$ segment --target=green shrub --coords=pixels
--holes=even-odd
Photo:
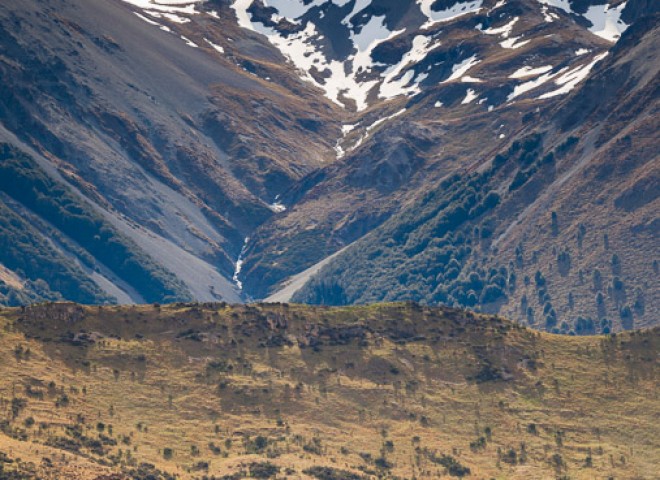
[[[430,460],[445,467],[449,475],[457,477],[462,477],[470,475],[471,471],[469,468],[463,465],[457,460],[452,456],[443,454],[439,456],[433,455],[430,456]]]
[[[256,462],[249,465],[250,476],[254,478],[265,479],[272,478],[280,472],[280,468],[277,466],[269,462]]]
[[[85,201],[75,194],[66,186],[54,180],[45,173],[32,158],[7,144],[0,144],[0,190],[24,205],[70,237],[89,253],[111,269],[117,275],[135,287],[147,302],[182,300],[188,300],[192,298],[185,285],[172,274],[156,263],[131,240],[121,234]]]
[[[368,477],[361,475],[355,474],[351,472],[330,467],[314,466],[303,471],[304,474],[314,477],[320,480],[367,480]]]

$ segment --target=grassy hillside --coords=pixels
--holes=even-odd
[[[0,314],[0,473],[0,478],[144,479],[161,478],[309,478],[313,479],[424,478],[656,478],[660,447],[657,354],[659,329],[596,337],[568,337],[536,332],[501,319],[442,308],[428,308],[409,303],[362,307],[320,308],[285,304],[233,306],[222,304],[122,307],[87,307],[62,303],[3,310]]]

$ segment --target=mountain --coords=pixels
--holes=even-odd
[[[486,311],[500,311],[529,324],[564,331],[609,331],[614,326],[626,328],[655,323],[659,290],[657,261],[641,253],[658,251],[658,155],[656,145],[658,102],[658,63],[653,61],[659,34],[657,16],[633,26],[586,82],[554,108],[551,119],[538,125],[536,121],[515,140],[469,173],[450,177],[408,209],[396,215],[336,259],[295,298],[303,301],[345,303],[412,298],[472,307],[478,304]]]
[[[501,313],[539,328],[567,332],[605,332],[656,323],[658,286],[655,254],[658,250],[657,199],[657,1],[523,0],[417,1],[365,0],[115,0],[84,2],[80,0],[28,1],[0,7],[0,130],[1,156],[0,303],[14,305],[65,298],[84,303],[124,303],[271,299],[337,304],[407,299]]]
[[[344,135],[337,144],[339,161],[317,172],[281,198],[290,210],[268,221],[250,236],[242,271],[243,283],[250,296],[262,299],[277,290],[277,285],[292,273],[303,270],[359,238],[453,172],[461,171],[511,141],[520,131],[527,114],[556,101],[558,86],[578,83],[612,43],[575,22],[585,20],[571,10],[553,9],[536,1],[524,2],[445,2],[374,2],[362,11],[365,2],[348,2],[337,14],[322,13],[336,10],[322,2],[312,2],[294,12],[299,15],[299,29],[320,31],[319,56],[330,48],[326,43],[338,36],[352,42],[352,48],[335,60],[329,52],[327,61],[311,65],[309,77],[317,70],[327,72],[316,82],[332,100],[338,101],[332,90],[336,84],[344,86],[359,111],[342,125]],[[285,47],[275,32],[268,38],[295,59],[295,52],[311,50],[319,41],[311,33]],[[344,78],[327,77],[334,71],[351,72]],[[251,23],[256,30],[268,33],[262,23]],[[322,30],[329,17],[334,19],[329,31]],[[332,69],[333,62],[343,62],[343,66]],[[553,95],[550,101],[538,97]]]
[[[2,207],[27,221],[30,226],[6,226],[6,243],[27,234],[33,243],[48,243],[51,264],[65,264],[76,272],[58,275],[42,261],[31,271],[22,245],[16,253],[3,252],[2,264],[18,282],[45,280],[53,293],[91,303],[111,296],[122,303],[187,298],[241,300],[231,277],[245,236],[277,210],[272,204],[277,193],[322,163],[333,138],[332,108],[296,76],[283,70],[284,58],[245,38],[244,47],[259,62],[270,62],[276,84],[256,77],[215,49],[213,42],[225,23],[206,13],[199,21],[213,24],[201,49],[191,47],[178,36],[147,23],[132,6],[120,1],[88,2],[55,1],[46,3],[33,1],[0,7],[0,36],[2,44],[0,115],[4,162],[21,163],[26,182],[14,192],[14,166],[5,165]],[[102,237],[97,246],[76,227],[57,224],[63,214],[39,209],[26,195],[57,196],[32,182],[32,177],[47,176],[53,184],[46,188],[66,191],[76,204],[72,216],[83,210],[96,217],[88,235]],[[176,277],[180,285],[172,293],[162,288],[158,294],[150,293],[144,279],[122,270],[123,255],[114,254],[104,238],[109,237],[166,274]],[[87,295],[73,296],[83,283],[91,284]],[[76,285],[64,286],[62,278],[78,278]],[[305,143],[305,157],[295,146]],[[32,245],[35,250],[44,251],[45,247]],[[97,252],[104,249],[112,259]]]
[[[0,416],[0,477],[5,478],[130,479],[275,478],[309,479],[442,478],[655,478],[658,464],[657,383],[658,329],[595,337],[567,337],[538,332],[496,317],[410,303],[340,308],[313,307],[283,304],[232,306],[220,304],[175,304],[168,306],[87,307],[63,303],[1,310],[0,319],[0,394],[4,407]]]

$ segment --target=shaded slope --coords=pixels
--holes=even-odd
[[[288,75],[290,90],[273,86],[217,53],[208,43],[205,49],[188,46],[179,36],[150,25],[134,14],[134,8],[121,1],[63,2],[46,5],[33,1],[0,8],[0,41],[2,45],[0,107],[0,139],[35,157],[48,174],[70,184],[75,191],[104,212],[118,229],[149,250],[155,261],[178,274],[175,264],[195,258],[198,281],[194,272],[181,278],[197,298],[239,300],[240,294],[230,281],[244,236],[274,213],[269,205],[276,194],[322,161],[325,152],[331,152],[332,143],[326,143],[325,116],[333,110],[323,100],[308,104],[309,88],[279,66],[272,64],[281,77]],[[217,32],[234,19],[215,18],[205,13],[197,25]],[[300,145],[304,136],[306,155],[301,155]],[[303,120],[316,119],[312,127]],[[270,51],[262,41],[261,51]],[[254,141],[265,132],[264,141]],[[136,286],[137,278],[127,280]],[[278,56],[271,50],[271,61]]]
[[[151,302],[162,302],[191,299],[190,291],[171,273],[165,270],[135,244],[120,233],[88,204],[75,195],[71,190],[49,178],[33,159],[4,144],[0,144],[0,191],[14,202],[53,227],[44,236],[55,240],[58,231],[72,240],[76,245],[68,245],[70,249],[74,249],[88,269],[99,269],[96,262],[108,268],[127,284],[134,283],[141,299]],[[54,273],[51,263],[55,261],[65,268],[68,262],[43,243],[42,234],[9,211],[0,262],[13,270],[21,269],[30,281],[44,280],[66,298],[78,297],[83,303],[104,303],[109,299],[97,288],[90,287],[81,270],[77,268],[72,277],[85,279],[73,284],[66,273]],[[25,236],[31,245],[21,246],[16,240]],[[49,262],[42,254],[54,259]]]

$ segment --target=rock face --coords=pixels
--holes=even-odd
[[[307,301],[345,303],[401,298],[447,303],[503,312],[537,326],[572,329],[579,318],[606,328],[652,323],[657,283],[646,252],[657,251],[657,148],[653,133],[657,91],[655,2],[516,0],[511,1],[269,0],[200,1],[134,0],[33,2],[0,7],[0,139],[11,176],[22,161],[27,191],[37,191],[33,179],[45,176],[54,182],[42,196],[65,190],[68,202],[55,202],[61,210],[95,219],[88,236],[55,220],[63,215],[7,184],[1,188],[0,207],[4,214],[0,240],[13,248],[0,251],[0,304],[64,298],[88,303],[266,298],[292,277],[354,242],[294,298]],[[544,288],[534,288],[537,271],[547,282]],[[117,259],[129,254],[134,261],[129,269]],[[118,243],[123,255],[108,255]]]

